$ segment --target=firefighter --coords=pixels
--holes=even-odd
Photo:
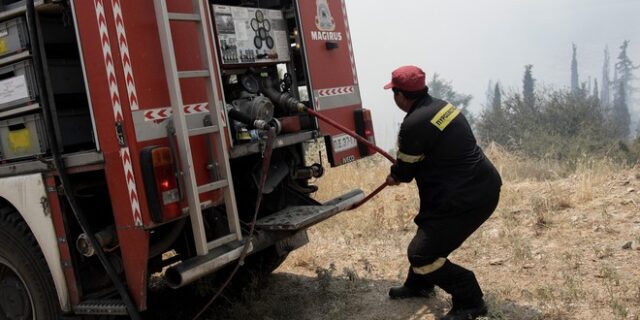
[[[428,296],[434,295],[434,286],[438,286],[452,296],[452,309],[441,319],[474,319],[487,313],[482,291],[473,272],[450,261],[447,257],[464,242],[494,211],[498,203],[501,184],[501,179],[497,171],[478,145],[468,122],[459,109],[447,102],[430,96],[425,81],[425,73],[417,66],[404,66],[393,71],[391,82],[383,88],[393,90],[395,102],[399,108],[407,113],[402,123],[398,138],[397,163],[391,167],[387,180],[388,185],[396,185],[416,180],[420,199],[420,209],[414,220],[419,229],[408,246],[409,271],[404,285],[390,289],[389,296],[393,299]]]

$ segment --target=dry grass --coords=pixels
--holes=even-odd
[[[492,319],[640,319],[640,250],[626,250],[621,247],[628,241],[640,239],[640,168],[625,168],[607,160],[585,158],[571,167],[551,161],[533,161],[508,153],[496,146],[490,146],[485,151],[499,169],[504,181],[500,205],[492,217],[458,250],[450,257],[454,261],[474,270],[484,290]],[[385,297],[389,286],[401,283],[408,267],[406,248],[416,229],[412,219],[418,209],[417,191],[413,183],[387,189],[363,207],[339,215],[310,229],[310,244],[292,253],[265,285],[256,287],[244,302],[238,303],[223,315],[210,317],[217,319],[434,319],[446,312],[450,304],[448,296],[440,290],[435,300],[392,301]],[[381,156],[372,158],[329,170],[317,183],[321,191],[314,196],[322,202],[353,188],[360,188],[368,192],[376,188],[384,179],[388,171],[388,163]]]

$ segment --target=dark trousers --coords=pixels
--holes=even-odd
[[[462,308],[477,305],[482,299],[483,294],[473,272],[451,262],[447,258],[454,250],[461,246],[463,242],[487,220],[494,211],[498,202],[498,195],[494,200],[483,206],[455,213],[450,217],[440,217],[436,220],[427,220],[421,225],[408,247],[408,257],[411,265],[408,276],[405,282],[405,286],[415,289],[427,289],[435,285],[452,295],[454,308]]]

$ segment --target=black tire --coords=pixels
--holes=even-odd
[[[44,257],[28,227],[13,207],[5,205],[0,208],[0,320],[28,319],[47,320],[59,319],[60,309],[54,285]]]

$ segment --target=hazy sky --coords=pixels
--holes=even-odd
[[[640,0],[490,0],[476,1],[448,0],[444,1],[416,0],[374,1],[368,0],[346,0],[362,98],[364,106],[373,110],[377,143],[387,149],[394,146],[397,128],[404,115],[394,104],[391,93],[381,88],[389,80],[391,72],[395,67],[408,64],[420,65],[429,77],[435,72],[452,82],[456,91],[473,95],[472,110],[478,111],[485,102],[485,93],[489,80],[499,81],[508,89],[520,90],[525,64],[532,64],[534,76],[540,85],[569,86],[570,80],[571,42],[575,42],[578,47],[578,59],[581,81],[586,81],[589,76],[600,79],[605,44],[609,46],[613,64],[623,40],[632,40],[628,54],[635,64],[640,64]],[[640,69],[635,75],[640,76]]]

